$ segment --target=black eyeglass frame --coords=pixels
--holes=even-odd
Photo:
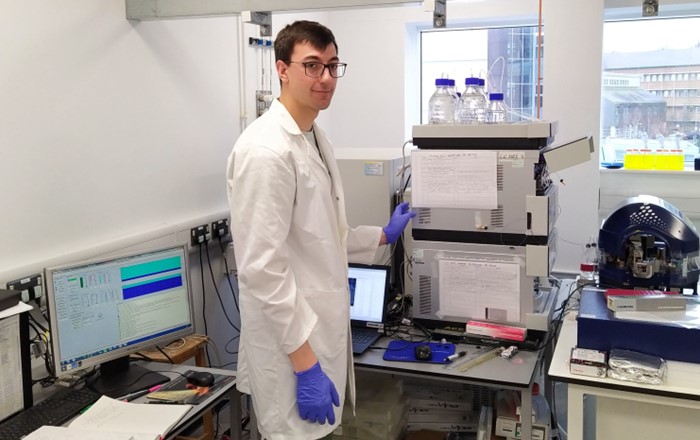
[[[334,78],[338,78],[343,77],[347,68],[347,63],[338,62],[325,64],[315,61],[302,62],[298,62],[290,61],[289,64],[300,64],[304,66],[304,71],[307,76],[313,78],[318,78],[322,77],[326,69],[328,69],[330,76]],[[314,75],[309,74],[308,65],[310,64],[323,65],[323,68],[318,75],[314,76]],[[336,67],[336,72],[335,76],[331,69],[332,65]],[[337,72],[342,68],[342,74],[338,75],[337,76]]]

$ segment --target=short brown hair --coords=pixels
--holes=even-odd
[[[307,42],[317,49],[321,50],[325,49],[328,45],[333,44],[337,53],[338,47],[335,38],[331,30],[317,22],[309,21],[297,21],[284,27],[278,34],[274,42],[275,57],[276,61],[280,60],[288,64],[296,44]]]

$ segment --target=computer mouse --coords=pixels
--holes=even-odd
[[[414,349],[415,351],[415,356],[416,360],[429,360],[432,358],[432,354],[431,349],[429,345],[416,345]]]
[[[186,379],[189,384],[199,387],[209,387],[213,385],[215,381],[215,376],[211,373],[207,372],[195,371],[187,374]]]

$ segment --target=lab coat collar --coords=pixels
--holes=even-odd
[[[289,112],[285,106],[276,97],[273,101],[268,111],[276,113],[279,117],[280,124],[284,130],[293,135],[301,135],[301,130],[294,119]]]

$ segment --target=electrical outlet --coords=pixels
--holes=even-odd
[[[212,239],[216,239],[228,235],[230,231],[229,226],[229,219],[222,219],[211,223],[211,233]]]
[[[21,291],[21,299],[24,303],[33,300],[39,301],[43,294],[42,283],[42,274],[35,274],[30,276],[12,281],[7,283],[7,290]]]
[[[194,247],[198,246],[200,244],[205,243],[210,240],[209,225],[205,224],[192,228],[191,230],[190,245]]]
[[[256,112],[257,118],[261,116],[269,109],[274,99],[271,90],[255,90],[256,104]]]

